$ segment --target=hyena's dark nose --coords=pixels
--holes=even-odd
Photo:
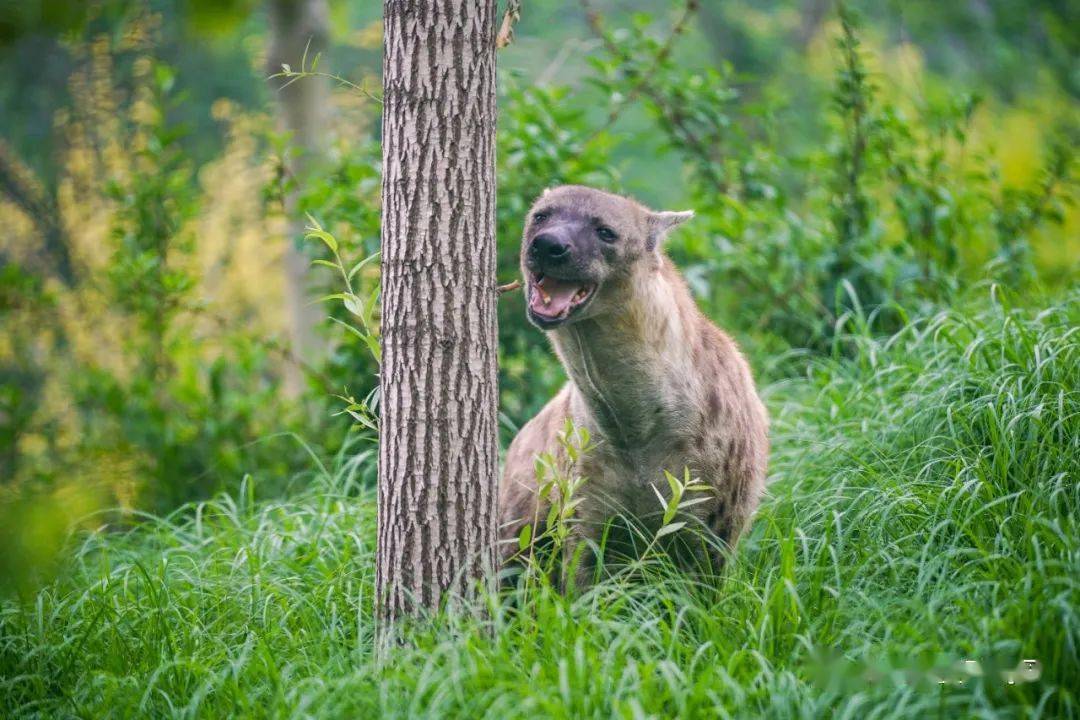
[[[569,255],[569,246],[553,235],[544,233],[536,236],[534,239],[530,249],[530,253],[534,259],[544,261],[558,262],[567,259]]]

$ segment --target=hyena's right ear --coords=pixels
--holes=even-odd
[[[649,236],[647,242],[647,250],[653,250],[661,243],[671,229],[693,218],[695,213],[691,210],[685,211],[672,211],[650,212],[649,217]]]

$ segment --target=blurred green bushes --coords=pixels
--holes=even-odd
[[[12,230],[2,251],[4,284],[0,299],[0,523],[16,535],[10,546],[20,548],[36,536],[37,554],[13,559],[33,571],[37,555],[48,556],[75,519],[102,508],[166,513],[186,502],[236,487],[246,472],[255,472],[279,489],[305,460],[294,444],[266,441],[272,434],[301,426],[303,405],[297,400],[281,401],[281,366],[288,356],[258,316],[270,313],[279,281],[274,264],[256,255],[274,215],[257,199],[266,183],[266,161],[257,157],[253,133],[265,134],[256,118],[235,117],[222,157],[197,169],[183,146],[188,131],[174,119],[174,110],[186,100],[171,69],[156,58],[152,23],[139,21],[127,31],[142,40],[96,37],[78,49],[89,62],[69,79],[74,102],[55,121],[68,138],[48,219],[37,216],[7,195],[0,204],[0,218]],[[59,273],[56,253],[38,242],[42,222],[56,224],[69,269]],[[59,498],[78,498],[60,514],[55,533],[33,507],[64,508]],[[44,194],[27,168],[15,187]],[[100,516],[92,523],[124,522],[136,516],[122,513]],[[222,121],[230,121],[228,107],[218,109]]]

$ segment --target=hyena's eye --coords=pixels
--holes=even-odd
[[[596,230],[597,236],[603,241],[607,243],[613,243],[618,240],[618,235],[610,227],[604,226],[599,226]]]
[[[533,222],[538,224],[544,222],[551,214],[547,211],[539,211],[534,213],[532,217]]]

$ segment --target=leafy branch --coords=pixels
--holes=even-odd
[[[300,69],[295,71],[289,63],[282,63],[281,72],[271,75],[269,79],[284,79],[288,80],[277,89],[281,91],[299,80],[307,78],[319,78],[334,81],[340,86],[351,90],[382,105],[382,97],[364,87],[353,82],[337,74],[319,71],[318,67],[322,53],[316,53],[308,65],[308,53],[310,46],[310,39],[302,55]]]
[[[381,362],[381,345],[376,312],[380,287],[377,283],[366,298],[361,298],[354,287],[353,280],[361,270],[379,257],[380,253],[376,252],[357,262],[351,269],[347,269],[339,253],[339,246],[334,236],[323,228],[312,216],[308,214],[310,224],[305,235],[305,239],[321,241],[330,251],[333,257],[332,261],[320,259],[313,260],[312,264],[330,268],[340,273],[346,291],[329,294],[319,299],[319,303],[340,299],[346,310],[359,322],[358,326],[346,323],[337,318],[331,317],[332,321],[340,325],[364,342],[377,362]]]

